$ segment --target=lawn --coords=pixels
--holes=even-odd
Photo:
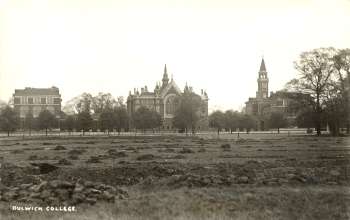
[[[77,137],[64,136],[54,137],[13,137],[0,139],[1,185],[0,219],[188,219],[350,219],[349,177],[350,173],[350,143],[348,137],[322,137],[280,134],[245,134],[240,136],[227,134],[218,137],[213,134],[190,137],[169,135],[157,136],[117,136],[105,137],[99,136]],[[49,185],[57,180],[66,181],[68,186],[73,188],[68,192],[55,188],[48,192],[51,197],[59,197],[58,205],[76,205],[78,211],[74,213],[36,212],[13,211],[9,208],[13,205],[46,204],[46,197],[31,200],[35,193],[26,193],[27,188],[22,187],[34,183],[34,188],[44,182]],[[78,202],[73,198],[79,183],[87,184],[96,183],[91,190],[97,192],[100,186],[111,186],[118,195],[112,200],[105,201],[99,197],[91,202],[91,192]],[[52,165],[56,168],[49,172],[44,172],[34,165],[43,163]],[[43,190],[38,190],[39,194],[44,194]]]

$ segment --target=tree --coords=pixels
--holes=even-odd
[[[126,109],[125,106],[119,106],[115,108],[113,114],[114,112],[114,126],[118,132],[119,135],[120,133],[122,128],[126,129],[128,126],[128,114]]]
[[[176,99],[177,107],[174,114],[173,123],[174,127],[178,128],[187,132],[186,133],[187,135],[188,130],[191,130],[194,135],[196,127],[196,126],[199,120],[199,111],[201,103],[200,97],[186,87],[184,93]]]
[[[333,100],[328,103],[332,106],[334,110],[332,118],[334,118],[336,122],[344,122],[347,129],[347,133],[350,134],[350,49],[337,50],[337,54],[333,58],[334,65],[335,69],[335,76],[332,85],[333,89],[333,93],[336,94]],[[337,133],[339,131],[334,131]]]
[[[33,114],[30,112],[28,112],[25,117],[24,122],[24,128],[28,129],[29,133],[29,137],[31,134],[31,130],[33,129],[34,125],[34,121]]]
[[[71,133],[74,129],[75,125],[75,120],[74,116],[70,115],[66,117],[64,121],[64,125],[65,129],[69,132],[70,135]]]
[[[268,123],[270,128],[277,128],[278,132],[278,135],[280,132],[280,128],[286,127],[288,123],[287,124],[287,120],[284,116],[283,113],[277,112],[273,112],[270,115],[269,119],[268,117]]]
[[[314,126],[314,116],[313,109],[311,108],[305,108],[301,110],[303,111],[299,111],[299,112],[296,117],[296,123],[299,128],[306,128],[308,129]]]
[[[19,119],[16,113],[10,106],[7,106],[3,109],[2,110],[0,116],[0,128],[2,131],[6,131],[8,136],[10,136],[10,132],[12,132],[16,130],[18,128],[19,124]]]
[[[77,118],[76,124],[77,130],[82,131],[84,137],[85,132],[90,130],[92,128],[92,124],[93,120],[89,111],[83,111],[78,113]]]
[[[251,129],[255,127],[256,123],[253,117],[247,114],[246,114],[241,117],[240,118],[239,125],[241,129],[246,129],[246,133],[249,133]]]
[[[328,86],[330,83],[331,77],[334,72],[333,60],[332,60],[335,53],[336,52],[334,48],[319,48],[311,51],[303,52],[300,56],[299,60],[295,62],[295,68],[299,71],[300,75],[298,79],[294,79],[288,83],[300,92],[309,93],[312,98],[313,96],[313,102],[308,105],[312,105],[315,116],[315,126],[317,131],[317,135],[321,135],[321,131],[322,115],[323,111],[322,107],[325,101],[326,94]]]
[[[134,122],[136,129],[140,129],[144,132],[148,129],[153,129],[160,126],[161,122],[161,118],[159,114],[155,111],[153,111],[143,106],[139,107],[141,108],[138,108],[133,116]]]
[[[104,110],[103,110],[99,117],[100,127],[100,128],[102,131],[106,131],[107,129],[107,133],[109,136],[109,132],[113,130],[115,123],[115,115],[112,109],[106,109]]]
[[[101,113],[106,110],[106,111],[112,109],[115,105],[116,107],[117,102],[114,98],[110,93],[103,93],[101,92],[97,94],[99,95],[93,97],[92,100],[91,106],[94,113],[97,114]]]
[[[92,106],[93,100],[93,96],[89,93],[84,93],[79,96],[78,96],[67,102],[66,106],[64,108],[67,112],[72,113],[78,113],[86,111],[91,113]]]
[[[162,123],[161,119],[161,115],[157,112],[155,111],[151,111],[151,128],[153,129],[153,133],[155,128],[160,128],[160,127]]]
[[[218,136],[219,136],[219,131],[220,133],[221,129],[225,127],[225,114],[221,111],[217,110],[219,111],[214,111],[209,117],[209,123],[210,127],[216,128]]]
[[[48,128],[49,129],[53,127],[54,127],[56,120],[54,115],[48,110],[45,110],[41,111],[38,117],[38,125],[39,129],[45,129],[45,133],[47,137],[48,132]]]
[[[238,127],[239,129],[239,122],[240,114],[237,112],[231,111],[233,110],[229,110],[225,112],[225,128],[229,130],[231,133],[237,129]]]

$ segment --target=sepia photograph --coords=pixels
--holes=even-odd
[[[350,0],[0,0],[0,220],[261,220],[350,220]]]

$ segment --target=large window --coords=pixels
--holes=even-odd
[[[41,98],[41,104],[46,104],[46,98]]]
[[[28,99],[28,104],[33,104],[33,99],[34,98],[30,97]]]
[[[172,96],[168,98],[166,102],[166,114],[173,114],[175,113],[176,103],[175,104],[176,99],[175,96]]]

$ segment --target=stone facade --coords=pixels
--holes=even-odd
[[[58,118],[60,117],[61,109],[61,103],[62,99],[58,88],[54,87],[50,88],[31,88],[27,87],[24,89],[16,89],[13,95],[14,107],[15,111],[19,114],[20,118],[25,118],[28,113],[33,114],[33,117],[36,118],[39,116],[40,112],[44,110],[48,110]]]
[[[173,124],[172,122],[174,115],[176,107],[176,102],[175,104],[176,97],[181,96],[183,93],[177,85],[173,79],[169,80],[167,68],[165,64],[162,83],[157,83],[153,92],[150,92],[146,86],[139,91],[138,89],[134,89],[133,95],[130,90],[127,100],[127,107],[128,113],[131,119],[130,122],[130,128],[134,128],[132,121],[133,115],[136,110],[142,106],[146,107],[157,112],[161,115],[162,121],[162,129],[167,130],[174,130]],[[205,91],[201,90],[201,95],[197,95],[201,98],[201,105],[199,114],[200,116],[200,121],[198,124],[198,130],[208,130],[208,96]],[[186,86],[187,89],[193,89]]]

